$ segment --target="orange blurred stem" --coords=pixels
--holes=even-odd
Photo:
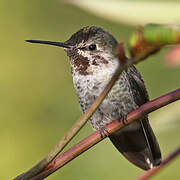
[[[129,48],[131,56],[134,60],[135,61],[141,59],[143,59],[159,51],[163,47],[167,45],[172,45],[179,44],[180,42],[180,26],[171,25],[153,24],[147,24],[146,26],[140,27],[131,34],[129,42]]]
[[[51,174],[81,154],[105,138],[101,138],[100,133],[99,131],[96,131],[86,138],[78,143],[68,150],[57,157],[39,174],[33,177],[31,180],[38,180],[43,179]],[[128,114],[127,119],[127,124],[131,123],[133,121],[138,119],[147,114],[173,102],[180,99],[180,88],[176,90],[171,92],[153,100],[148,102],[137,109]],[[105,126],[109,133],[112,133],[119,129],[123,127],[125,125],[117,120]]]
[[[161,166],[159,166],[148,171],[147,171],[137,178],[137,180],[146,180],[153,176],[154,175],[171,162],[179,155],[180,155],[180,147],[177,148],[177,149],[170,154],[164,159],[160,165]]]

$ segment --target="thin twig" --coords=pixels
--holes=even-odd
[[[57,157],[39,174],[31,179],[32,180],[39,180],[43,179],[51,174],[55,171],[63,166],[93,146],[102,140],[102,139],[98,130],[83,140],[78,143],[74,146],[62,154]],[[164,106],[175,101],[180,99],[180,88],[176,90],[171,92],[153,100],[148,102],[137,109],[128,114],[127,119],[127,124],[128,124],[133,121],[138,119],[143,116]],[[125,125],[117,120],[105,126],[109,133],[112,133],[121,128]]]
[[[137,180],[146,180],[153,176],[154,175],[167,165],[179,155],[180,155],[180,147],[177,148],[177,149],[170,154],[164,159],[160,165],[161,166],[159,166],[148,171],[147,171],[137,178]]]
[[[65,147],[80,130],[85,124],[88,120],[93,114],[95,110],[96,110],[115,83],[124,69],[126,69],[129,65],[133,64],[133,61],[127,60],[124,54],[123,46],[120,42],[117,46],[117,56],[119,59],[121,65],[116,71],[107,85],[103,91],[94,102],[90,107],[81,117],[73,126],[67,133],[58,143],[47,155],[47,156],[38,163],[33,167],[24,173],[16,177],[14,180],[27,180],[31,178],[40,172],[57,156]]]

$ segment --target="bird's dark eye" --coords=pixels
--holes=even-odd
[[[90,51],[96,50],[96,44],[90,44],[92,45],[88,45],[90,46],[88,47]]]

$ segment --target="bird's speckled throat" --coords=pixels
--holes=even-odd
[[[93,74],[94,70],[97,69],[98,66],[102,66],[106,65],[115,58],[114,52],[117,45],[117,42],[113,36],[107,32],[100,28],[93,26],[88,26],[79,30],[79,31],[72,35],[70,39],[64,42],[73,46],[73,48],[69,49],[65,49],[67,53],[68,57],[69,56],[72,69],[72,73],[78,72],[78,73],[82,75],[86,75]],[[89,48],[91,45],[95,45],[96,47],[93,51]]]

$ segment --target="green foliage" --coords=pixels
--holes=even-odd
[[[97,16],[108,19],[114,22],[117,22],[125,24],[134,25],[141,25],[149,23],[162,23],[166,24],[179,23],[180,14],[179,7],[180,9],[180,4],[178,0],[172,0],[174,1],[168,0],[135,0],[110,0],[112,1],[106,0],[93,0],[89,1],[83,0],[68,0],[67,3],[70,3],[75,5],[83,9],[96,15]]]

